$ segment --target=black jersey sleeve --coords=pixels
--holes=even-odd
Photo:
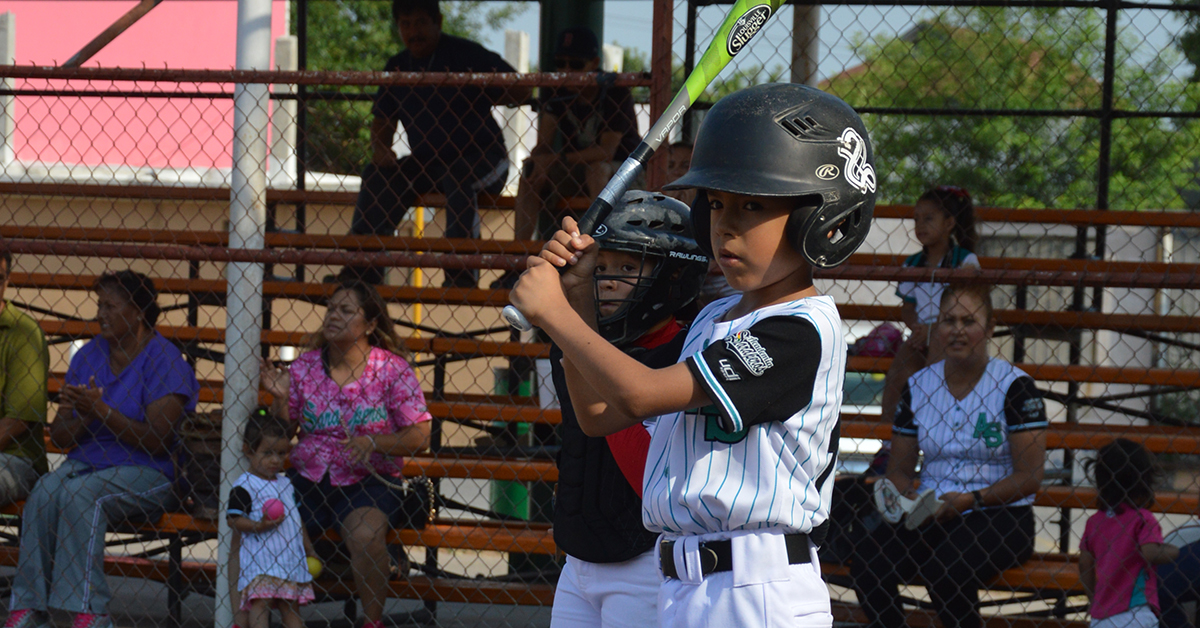
[[[721,428],[731,433],[739,432],[751,426],[772,421],[785,421],[812,401],[816,376],[822,358],[821,339],[815,326],[808,320],[791,316],[777,316],[765,319],[720,341],[712,343],[702,351],[688,357],[686,361],[694,377],[704,388],[721,413]]]
[[[247,489],[241,486],[236,486],[231,489],[229,498],[229,502],[226,517],[249,517],[253,507],[253,501],[251,496]]]
[[[901,399],[895,410],[892,429],[894,435],[909,436],[914,438],[918,436],[918,426],[915,420],[915,414],[913,409],[912,394],[910,383],[906,382],[902,391]]]
[[[1004,410],[1008,432],[1013,432],[1036,429],[1044,429],[1048,427],[1048,420],[1045,409],[1045,404],[1041,393],[1032,377],[1017,377],[1009,387],[1005,397]]]

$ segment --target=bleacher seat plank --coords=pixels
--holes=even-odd
[[[430,525],[421,530],[402,529],[392,531],[389,535],[389,541],[394,543],[398,541],[406,545],[457,549],[542,554],[554,554],[556,549],[552,536],[544,530],[533,530],[522,527],[501,527],[490,529],[473,525],[468,520],[461,523]]]
[[[462,603],[534,606],[550,607],[553,603],[555,588],[552,584],[489,581],[485,579],[461,579],[410,577],[391,580],[389,584],[393,595],[400,598]]]
[[[554,585],[491,581],[483,579],[431,578],[423,576],[409,576],[388,581],[393,596],[401,598],[465,603],[548,606],[553,603]],[[111,576],[133,578],[165,583],[169,581],[170,569],[168,561],[123,556],[107,555],[104,563],[105,573]],[[184,582],[188,589],[209,589],[216,580],[217,564],[213,562],[183,561],[181,565]],[[323,593],[351,594],[349,583],[323,577],[314,583]],[[15,567],[18,553],[16,547],[4,546],[0,548],[0,565]]]
[[[983,615],[983,628],[1088,628],[1090,622],[1084,621],[1042,617],[1029,617],[1009,615]],[[863,625],[867,624],[867,617],[858,605],[846,602],[834,601],[831,608],[835,623],[851,623]],[[941,624],[937,619],[934,612],[921,609],[908,610],[906,625],[909,628],[940,628]]]
[[[429,305],[461,305],[485,307],[502,307],[508,304],[508,290],[498,289],[395,286],[378,286],[379,293],[385,301],[396,303],[419,303]],[[10,286],[18,288],[91,291],[99,275],[74,275],[39,273],[13,273],[10,277]],[[223,302],[226,292],[227,282],[222,279],[156,278],[154,283],[161,294],[192,296],[209,301]],[[267,297],[320,302],[330,297],[338,286],[334,284],[281,281],[264,281],[262,293]]]
[[[432,400],[427,402],[428,409],[435,418],[457,420],[514,422],[519,423],[533,423],[555,425],[561,423],[561,411],[557,409],[543,409],[528,403],[515,404],[478,401],[440,401]],[[200,380],[199,401],[203,403],[221,403],[223,398],[223,383],[219,380]],[[48,393],[55,394],[61,392],[65,376],[61,373],[52,373],[47,382]],[[263,390],[260,394],[260,401],[269,404],[271,399]]]
[[[1068,329],[1101,329],[1125,331],[1193,333],[1200,332],[1200,317],[1105,313],[1022,310],[996,310],[997,323],[1004,326],[1024,325]],[[503,289],[385,286],[377,288],[385,301],[397,303],[419,303],[429,305],[461,305],[485,307],[502,307],[508,304],[508,291]],[[66,290],[91,290],[98,276],[15,272],[10,277],[10,286],[21,288],[40,288]],[[155,278],[156,285],[161,293],[223,299],[226,292],[226,280],[220,279]],[[263,285],[264,297],[286,298],[318,302],[328,298],[336,288],[334,284],[279,281],[265,281]],[[901,321],[900,306],[893,306],[844,303],[837,305],[844,320]]]
[[[997,324],[1004,326],[1022,325],[1071,329],[1187,333],[1200,332],[1200,317],[1105,313],[1022,310],[1005,309],[996,311]],[[377,287],[385,301],[396,303],[419,303],[427,305],[459,305],[485,307],[502,307],[508,304],[508,291],[501,289],[386,286]],[[16,272],[10,275],[10,285],[19,288],[40,288],[66,290],[91,290],[98,276]],[[160,293],[224,299],[227,283],[223,279],[155,278]],[[267,281],[263,285],[264,297],[286,298],[318,302],[328,298],[336,288],[335,284]],[[838,308],[843,320],[893,321],[900,322],[900,306],[841,303]]]
[[[1183,211],[1115,211],[1080,209],[1028,209],[979,207],[975,209],[977,222],[1028,224],[1055,224],[1073,226],[1113,225],[1120,226],[1200,228],[1200,215]],[[229,201],[231,189],[220,187],[185,188],[153,185],[120,185],[23,182],[2,182],[0,186],[0,194],[30,196],[112,198],[141,200]],[[353,205],[357,198],[357,192],[275,189],[267,189],[267,203],[338,205]],[[876,205],[873,216],[878,219],[912,219],[912,205]],[[480,194],[477,202],[481,209],[512,209],[515,200],[513,196]],[[446,199],[440,194],[427,194],[420,197],[414,205],[434,207],[443,207]],[[572,198],[564,201],[559,207],[585,210],[591,202],[586,198]]]
[[[556,409],[548,409],[544,410],[536,407],[487,404],[445,403],[431,400],[428,404],[430,413],[438,418],[462,420],[519,422],[524,423],[557,424],[561,423],[561,411]]]
[[[1015,365],[1039,381],[1119,384],[1200,388],[1200,370],[1109,366],[1035,364],[1021,363]],[[405,339],[406,348],[414,353],[448,354],[475,357],[508,357],[549,358],[549,345],[544,343],[499,342],[487,340],[421,337]],[[185,342],[224,343],[225,329],[210,327],[157,326],[157,330],[166,338]],[[95,336],[99,331],[98,323],[87,321],[44,320],[38,322],[46,335],[85,338]],[[871,373],[886,373],[891,364],[891,358],[853,356],[847,359],[847,371]],[[306,343],[307,334],[302,332],[262,331],[261,336],[263,344],[301,346]]]
[[[459,456],[444,458],[429,454],[422,454],[406,459],[402,472],[407,477],[422,476],[436,478],[556,482],[558,477],[557,467],[553,462],[541,461]]]
[[[1168,316],[1090,312],[1045,311],[1003,309],[995,311],[997,325],[1012,327],[1022,325],[1041,327],[1055,327],[1063,329],[1075,329],[1156,332],[1193,333],[1200,332],[1200,317],[1184,316]],[[847,303],[839,303],[837,307],[843,320],[890,321],[901,322],[901,306],[870,305]]]
[[[398,236],[316,234],[274,232],[265,234],[264,244],[269,248],[337,249],[344,250],[525,255],[538,252],[543,244],[539,241],[488,240]],[[0,237],[7,239],[39,239],[99,243],[120,243],[191,246],[228,246],[228,232],[214,231],[89,228],[26,225],[22,226],[4,225],[0,227]]]
[[[1085,209],[1024,209],[989,207],[975,207],[976,222],[1001,223],[1049,224],[1089,227],[1098,225],[1160,227],[1200,228],[1200,214],[1187,211],[1120,211]],[[873,218],[913,219],[913,205],[896,204],[892,205],[876,205]]]
[[[141,200],[170,200],[222,202],[231,199],[231,189],[219,187],[174,187],[147,185],[122,185],[10,182],[0,182],[0,194],[29,196],[105,198]],[[287,204],[304,203],[324,205],[354,205],[359,193],[348,191],[290,190],[269,188],[266,192],[266,203],[283,203]],[[482,193],[477,196],[478,207],[482,209],[510,209],[514,207],[515,197]],[[419,196],[413,206],[444,207],[445,195],[432,193]],[[590,198],[568,198],[559,203],[559,207],[580,210],[586,209],[590,204]]]
[[[554,554],[557,548],[547,527],[533,527],[524,523],[483,525],[479,522],[464,520],[460,521],[439,521],[431,523],[421,530],[408,529],[390,530],[387,541],[392,544],[465,550],[508,552],[536,554]],[[335,530],[329,530],[321,538],[336,541],[341,537]]]
[[[1190,454],[1200,453],[1200,428],[1191,428],[1164,426],[1113,426],[1093,424],[1071,424],[1052,422],[1047,431],[1047,449],[1069,449],[1096,450],[1118,438],[1125,438],[1139,442],[1155,453]],[[842,414],[841,436],[852,438],[890,440],[892,426],[879,423],[879,415],[861,414]]]
[[[1071,424],[1053,423],[1048,434],[1048,446],[1057,449],[1098,449],[1118,438],[1125,438],[1142,444],[1151,451],[1157,453],[1190,454],[1200,454],[1200,428],[1181,427],[1156,425],[1152,426],[1109,425],[1095,424]]]
[[[1188,263],[1111,260],[1086,260],[1050,258],[995,257],[979,257],[981,270],[1027,271],[1032,273],[1061,274],[1089,274],[1118,273],[1170,274],[1194,277],[1200,273],[1200,264]],[[844,266],[861,267],[873,267],[880,278],[870,277],[866,280],[894,281],[889,274],[901,270],[908,255],[902,254],[858,253],[848,259]],[[912,275],[915,271],[908,267],[905,272]],[[939,269],[943,273],[951,269]]]
[[[549,356],[549,344],[541,343],[501,342],[459,338],[426,337],[414,338],[404,338],[406,349],[414,353],[444,354],[477,357],[508,357],[545,358]],[[195,342],[224,344],[225,329],[213,327],[166,326],[159,325],[155,329],[168,339],[184,342]],[[99,333],[99,324],[92,321],[43,320],[38,321],[45,335],[84,338],[93,337]],[[304,346],[310,335],[306,332],[269,331],[261,331],[262,343],[273,346]]]
[[[1134,367],[1018,363],[1013,365],[1027,373],[1036,380],[1046,382],[1050,381],[1063,382],[1120,384],[1151,386],[1175,386],[1189,388],[1200,388],[1200,370]],[[847,359],[847,371],[869,373],[887,373],[893,358],[884,358],[853,356]]]
[[[1043,486],[1038,494],[1034,504],[1041,506],[1094,510],[1098,508],[1098,491],[1091,487],[1057,486]],[[1194,493],[1168,492],[1161,491],[1155,493],[1155,501],[1149,508],[1152,512],[1191,515],[1200,512],[1200,498]]]
[[[991,278],[996,283],[1013,283],[1050,286],[1079,284],[1096,285],[1107,283],[1110,287],[1139,286],[1144,283],[1160,283],[1173,287],[1194,287],[1200,279],[1200,264],[1049,259],[1037,258],[985,258],[980,258],[983,278]],[[330,251],[390,252],[395,253],[454,253],[464,255],[484,255],[521,257],[538,248],[538,243],[518,241],[496,241],[448,240],[416,238],[386,238],[371,236],[300,236],[289,234],[277,234],[279,243],[291,241],[295,245],[275,247],[275,250],[324,248],[302,245],[308,241],[347,245],[329,247]],[[857,254],[850,257],[846,264],[834,269],[819,270],[814,274],[817,278],[890,282],[923,278],[915,269],[903,267],[904,255]],[[14,282],[37,288],[36,280],[46,281],[33,272],[25,275],[14,274]],[[938,269],[938,277],[953,273],[971,275],[976,269]],[[65,288],[84,289],[85,276],[65,284]],[[165,259],[174,259],[173,254],[163,253]],[[40,237],[26,239],[36,241],[49,239]],[[399,240],[388,246],[384,240]],[[993,277],[999,270],[1007,273]],[[349,242],[341,242],[346,238],[355,238]],[[55,287],[61,284],[53,283],[46,287]],[[72,242],[68,240],[53,240],[57,242]],[[87,257],[86,253],[77,253],[81,257]],[[147,246],[165,246],[160,243]]]
[[[1071,594],[1082,594],[1083,590],[1080,582],[1077,558],[1061,554],[1045,553],[1035,553],[1033,557],[1022,566],[1004,571],[986,585],[990,589],[1020,591],[1051,590],[1067,592]],[[827,577],[838,577],[844,579],[849,577],[849,566],[822,563],[822,573]]]
[[[1200,317],[1084,312],[1058,312],[1004,309],[996,311],[997,323],[1003,326],[1023,325],[1069,329],[1100,329],[1124,331],[1191,333],[1200,332]],[[461,305],[485,307],[502,307],[508,304],[508,291],[503,289],[379,286],[380,293],[385,301],[397,303],[419,303],[429,305]],[[98,276],[16,272],[9,277],[12,287],[69,290],[91,290]],[[226,280],[220,279],[155,278],[160,293],[223,299],[226,292]],[[267,281],[263,285],[264,297],[287,298],[317,302],[328,298],[336,288],[335,284]],[[901,321],[900,306],[891,306],[843,303],[838,305],[843,320]]]

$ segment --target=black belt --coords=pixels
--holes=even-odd
[[[733,567],[731,544],[731,540],[715,540],[698,543],[702,577],[718,572],[731,571]],[[792,565],[810,562],[809,535],[804,532],[785,535],[788,563]],[[674,557],[674,546],[677,541],[669,540],[660,542],[660,558],[664,577],[679,579]]]

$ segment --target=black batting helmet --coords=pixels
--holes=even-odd
[[[642,257],[643,272],[634,282],[634,289],[614,313],[606,317],[601,315],[598,287],[603,280],[631,281],[628,275],[596,274],[598,332],[617,347],[634,341],[660,322],[696,299],[707,272],[708,258],[694,240],[689,208],[686,204],[661,194],[632,190],[625,193],[619,203],[597,228],[593,236],[602,250],[619,251]]]
[[[663,189],[700,189],[692,206],[692,218],[699,245],[712,256],[709,228],[710,213],[706,191],[711,190],[752,196],[798,197],[799,205],[786,222],[788,241],[813,267],[828,268],[842,263],[861,245],[869,231],[875,202],[877,182],[872,148],[860,116],[843,100],[806,85],[777,83],[754,86],[726,96],[711,108],[698,130],[689,172]]]

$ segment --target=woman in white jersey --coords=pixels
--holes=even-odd
[[[898,627],[906,624],[897,589],[900,583],[924,582],[929,588],[943,627],[979,627],[978,590],[981,584],[1028,559],[1033,549],[1034,523],[1031,501],[1043,478],[1046,418],[1043,399],[1032,378],[1002,359],[989,356],[989,344],[995,327],[989,287],[979,285],[946,286],[934,333],[944,348],[944,360],[922,369],[908,379],[895,415],[887,477],[900,492],[914,496],[918,454],[925,453],[919,484],[923,490],[931,488],[943,503],[929,522],[911,531],[903,525],[883,523],[857,546],[851,570],[861,603],[872,627]]]

